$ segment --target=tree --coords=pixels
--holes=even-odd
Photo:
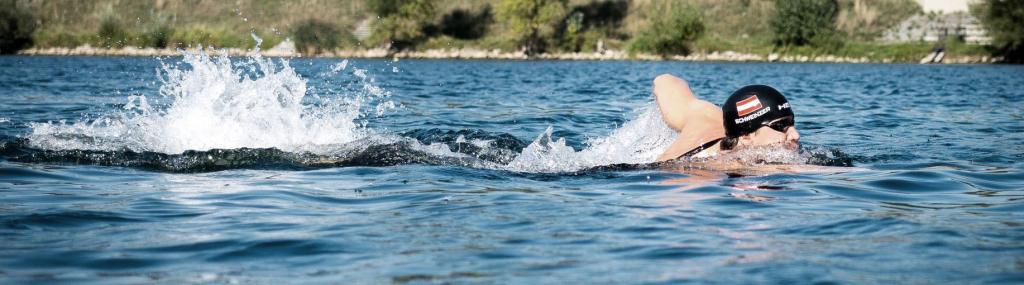
[[[704,34],[705,27],[698,12],[692,7],[686,5],[666,3],[668,6],[659,7],[656,18],[630,42],[628,49],[631,53],[640,52],[654,53],[664,56],[676,54],[687,55],[690,51],[689,44]]]
[[[0,7],[4,7],[0,11],[0,54],[5,54],[14,53],[32,44],[32,34],[35,30],[36,26],[33,14],[27,9],[18,5],[16,1],[10,0],[0,1]]]
[[[999,56],[1003,56],[1006,62],[1019,63],[1024,63],[1024,1],[1008,0],[987,0],[983,2],[971,7],[971,11],[980,21],[992,39],[992,44],[995,49],[995,54]]]
[[[493,22],[491,9],[491,5],[486,5],[480,10],[476,12],[463,9],[456,9],[443,16],[440,25],[440,33],[458,39],[478,39],[486,35],[488,26]]]
[[[518,42],[522,44],[525,53],[529,56],[544,52],[545,47],[545,38],[549,38],[554,34],[559,23],[565,18],[567,0],[504,0],[497,6],[497,14],[500,19],[508,24],[508,28]]]
[[[374,27],[374,33],[371,41],[387,44],[392,53],[414,46],[425,38],[424,28],[433,22],[436,13],[433,0],[374,0],[369,2],[371,8],[381,19]]]
[[[331,50],[338,47],[342,41],[343,33],[339,32],[334,26],[324,22],[312,19],[309,19],[297,24],[292,32],[296,47],[299,52],[306,55],[314,55],[323,50]]]
[[[775,0],[776,13],[769,23],[774,33],[775,44],[779,46],[798,46],[809,45],[818,47],[837,48],[837,44],[841,44],[836,34],[835,22],[838,11],[838,3],[834,0]]]

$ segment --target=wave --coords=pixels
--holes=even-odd
[[[424,129],[406,132],[410,137],[396,136],[389,140],[364,139],[334,146],[334,153],[291,152],[275,148],[251,148],[190,150],[175,154],[148,151],[67,149],[59,150],[34,148],[26,139],[7,139],[0,143],[0,156],[15,162],[99,165],[135,168],[159,172],[190,173],[242,169],[305,170],[339,167],[372,166],[393,166],[414,164],[468,167],[526,173],[577,173],[637,170],[658,168],[665,165],[676,166],[680,164],[700,166],[699,162],[686,161],[666,163],[630,162],[598,163],[587,165],[578,161],[565,160],[565,155],[582,157],[593,150],[574,151],[570,149],[546,150],[527,150],[527,144],[507,134],[493,134],[480,130],[459,130]],[[834,149],[817,148],[796,153],[781,160],[750,160],[757,163],[802,163],[826,166],[853,166],[852,157]],[[763,156],[780,156],[776,154],[765,155],[763,151],[753,151]],[[536,149],[540,141],[528,144]]]
[[[63,122],[30,123],[31,133],[24,138],[4,140],[0,154],[14,161],[110,165],[174,172],[199,172],[235,169],[303,169],[350,166],[385,166],[411,164],[452,165],[530,173],[553,173],[648,167],[677,135],[664,124],[655,105],[649,104],[638,111],[639,115],[603,137],[590,140],[581,151],[568,146],[563,138],[555,138],[552,126],[528,143],[508,134],[476,130],[418,129],[397,133],[369,128],[365,122],[367,118],[383,116],[399,107],[390,99],[391,93],[375,84],[375,79],[364,70],[341,61],[322,74],[329,77],[348,77],[358,83],[331,90],[318,90],[307,87],[307,81],[294,70],[286,59],[265,59],[254,53],[248,57],[235,60],[223,55],[212,56],[201,50],[197,52],[184,52],[181,62],[160,64],[161,87],[155,96],[132,94],[118,112],[95,119],[71,123]],[[834,151],[784,153],[760,150],[757,156],[747,160],[849,164],[829,157]]]

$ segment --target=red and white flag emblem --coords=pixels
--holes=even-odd
[[[736,103],[736,105],[738,112],[738,116],[742,117],[747,115],[762,108],[762,104],[761,103],[756,96],[752,96],[748,98],[740,101]]]

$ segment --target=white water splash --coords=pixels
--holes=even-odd
[[[666,150],[679,134],[665,124],[656,105],[650,104],[642,109],[638,117],[628,122],[605,137],[589,141],[587,147],[579,151],[567,146],[563,138],[556,139],[551,136],[554,128],[550,127],[540,135],[509,164],[499,168],[507,170],[523,172],[571,172],[599,166],[619,164],[643,164],[655,162],[658,156]],[[813,150],[803,151],[776,146],[746,147],[745,148],[712,157],[678,161],[680,165],[701,168],[724,163],[730,163],[739,167],[763,164],[805,164],[813,154],[828,151],[822,150]]]
[[[508,170],[526,172],[569,172],[597,166],[617,164],[637,164],[654,162],[657,158],[672,142],[677,137],[677,133],[667,126],[661,118],[660,111],[652,104],[641,110],[641,114],[636,118],[628,122],[605,137],[589,141],[586,148],[577,152],[571,147],[566,145],[564,138],[553,139],[551,126],[541,134],[510,163],[503,168]]]
[[[286,60],[264,59],[255,51],[248,58],[234,61],[225,56],[209,56],[203,50],[196,53],[184,52],[182,62],[175,65],[163,64],[162,71],[164,76],[158,99],[170,102],[165,108],[154,108],[145,95],[130,96],[123,112],[109,117],[71,124],[63,122],[30,124],[32,131],[28,138],[31,145],[44,149],[63,150],[68,149],[149,151],[173,154],[189,150],[196,150],[275,147],[286,151],[303,152],[325,151],[324,145],[338,145],[358,140],[374,133],[357,122],[364,107],[373,109],[376,114],[382,114],[395,105],[386,99],[391,94],[372,84],[372,80],[363,70],[355,69],[352,74],[362,81],[362,88],[339,98],[323,98],[311,93],[317,104],[303,104],[310,92],[306,80],[299,76]],[[334,71],[342,71],[348,62],[342,62]]]

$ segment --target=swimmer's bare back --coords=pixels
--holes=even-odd
[[[665,123],[679,134],[669,148],[658,157],[656,161],[664,161],[674,159],[708,142],[725,137],[725,131],[722,120],[723,116],[721,108],[709,102],[696,97],[685,80],[668,74],[664,74],[655,78],[653,82],[653,92]],[[703,151],[716,153],[720,147],[716,144]]]

